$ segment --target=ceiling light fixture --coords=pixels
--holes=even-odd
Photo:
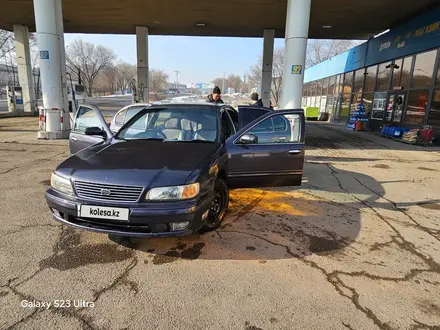
[[[198,27],[204,27],[207,25],[204,23],[196,23],[195,25]]]

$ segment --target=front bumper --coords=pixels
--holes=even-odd
[[[66,225],[77,228],[97,232],[123,236],[152,237],[168,237],[189,235],[198,231],[205,224],[201,217],[210,207],[212,203],[212,195],[198,200],[166,202],[122,203],[114,202],[85,200],[74,196],[67,196],[56,191],[51,188],[46,193],[46,200],[48,205],[52,212],[54,219]],[[89,205],[107,207],[126,208],[130,209],[128,221],[122,221],[108,220],[93,218],[80,218],[78,213],[79,205]],[[185,230],[177,231],[172,231],[169,224],[175,222],[185,222],[188,221],[189,225]]]

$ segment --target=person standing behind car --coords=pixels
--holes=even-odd
[[[264,105],[262,99],[260,98],[259,97],[258,93],[255,92],[251,94],[251,100],[255,102],[252,106],[258,106],[263,107]],[[271,100],[270,103],[270,108],[273,109],[273,106]]]
[[[262,108],[263,104],[262,99],[260,99],[258,93],[255,92],[251,94],[251,100],[255,102],[251,105],[254,106],[261,106]]]
[[[211,103],[220,104],[224,104],[223,100],[221,98],[221,91],[219,87],[217,86],[215,86],[211,95],[210,93],[207,98],[207,102]]]

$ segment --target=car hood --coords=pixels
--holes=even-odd
[[[187,178],[205,158],[213,156],[220,144],[212,143],[184,142],[170,142],[138,140],[133,141],[118,141],[94,146],[86,149],[70,157],[57,168],[56,172],[66,176],[71,176],[74,180],[101,183],[144,186],[148,187],[178,185],[185,184]]]

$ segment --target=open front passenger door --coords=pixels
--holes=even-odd
[[[69,143],[70,153],[73,154],[88,147],[113,137],[113,134],[98,107],[91,105],[81,105],[76,112],[72,130],[69,136]]]
[[[297,186],[301,185],[303,170],[304,158],[305,120],[303,110],[284,110],[280,111],[269,111],[244,127],[226,141],[226,147],[228,154],[228,170],[227,175],[228,185],[232,188],[266,187],[287,186]]]

